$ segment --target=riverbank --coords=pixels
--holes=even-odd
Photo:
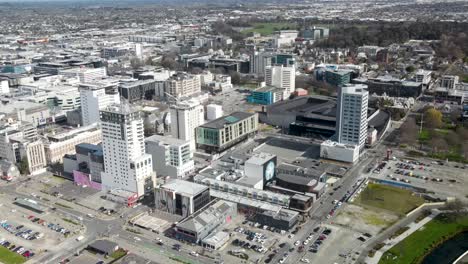
[[[468,215],[460,215],[456,216],[452,214],[441,214],[426,224],[383,254],[379,264],[398,264],[421,263],[424,258],[440,245],[458,234],[468,230]]]
[[[451,264],[463,255],[468,249],[468,232],[466,231],[460,233],[449,239],[445,241],[426,255],[422,261],[422,264]]]

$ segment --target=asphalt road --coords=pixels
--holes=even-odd
[[[310,220],[299,231],[292,240],[295,241],[299,240],[302,242],[307,238],[310,233],[312,233],[314,228],[319,227],[323,224],[333,222],[333,217],[327,220],[327,215],[335,206],[332,202],[335,200],[339,200],[347,193],[353,193],[357,186],[353,187],[360,179],[364,178],[363,171],[368,167],[376,164],[377,160],[384,158],[386,151],[386,146],[380,142],[372,149],[363,155],[360,162],[351,168],[349,172],[342,178],[336,182],[334,184],[333,188],[328,188],[328,190],[314,205],[309,214]],[[291,253],[288,259],[285,263],[300,263],[300,260],[308,253],[309,245],[305,247],[305,251],[300,253],[296,250]],[[335,191],[332,189],[338,186],[342,186]],[[340,209],[338,208],[333,215],[336,215]],[[391,131],[388,132],[387,135],[389,135]],[[274,264],[278,262],[270,262]]]
[[[214,263],[215,260],[201,256],[195,257],[190,255],[191,249],[182,245],[182,251],[176,251],[171,248],[176,241],[162,236],[160,237],[165,243],[162,247],[157,245],[152,239],[131,233],[124,229],[126,220],[117,216],[111,219],[107,220],[100,219],[96,217],[89,218],[86,213],[70,208],[56,207],[54,214],[77,219],[82,218],[81,222],[85,227],[85,231],[81,234],[85,238],[78,242],[75,238],[70,238],[32,260],[38,263],[57,263],[64,259],[69,258],[75,254],[79,250],[84,248],[90,243],[96,239],[103,238],[118,238],[118,241],[128,245],[136,244],[144,247],[147,250],[138,250],[139,254],[145,256],[144,251],[150,251],[159,255],[164,257],[170,257],[174,255],[181,259],[188,261],[195,264],[210,263]],[[1,186],[0,191],[12,197],[17,197],[35,199],[32,195],[21,193],[16,190],[15,186],[23,183],[19,182],[6,186]],[[159,257],[155,258],[154,255],[150,260],[159,260],[165,262]],[[44,201],[40,202],[51,207],[55,207],[53,206]],[[136,241],[133,237],[138,237],[141,241]]]

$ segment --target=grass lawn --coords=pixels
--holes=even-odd
[[[449,218],[445,215],[440,215],[425,225],[419,230],[415,232],[399,243],[397,244],[386,252],[384,254],[378,264],[404,264],[419,263],[426,254],[439,243],[448,238],[464,230],[468,230],[468,216],[463,216],[456,219]]]
[[[425,129],[424,128],[421,132],[420,134],[419,132],[419,140],[422,141],[428,141],[430,138],[430,134],[429,130]]]
[[[399,214],[405,214],[415,208],[424,203],[424,199],[418,196],[414,196],[411,191],[399,188],[381,184],[369,183],[366,189],[359,195],[355,201],[355,203],[361,205],[374,207],[392,211]]]
[[[119,249],[110,255],[110,257],[112,257],[114,259],[119,259],[126,255],[127,255],[127,253],[124,249],[120,248]]]
[[[4,247],[0,246],[0,263],[9,264],[20,264],[26,262],[26,258],[16,253],[10,251]]]
[[[242,31],[243,34],[248,34],[254,32],[259,33],[264,36],[273,34],[274,32],[275,31],[283,29],[296,29],[296,24],[292,23],[288,23],[284,22],[286,23],[255,23],[252,28]]]

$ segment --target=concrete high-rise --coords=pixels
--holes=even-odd
[[[367,122],[368,96],[367,85],[353,85],[351,86],[346,86],[338,88],[337,112],[336,123],[337,142],[345,144],[357,145],[361,149],[363,148],[366,140],[368,123]]]
[[[190,142],[191,149],[195,149],[195,128],[203,124],[204,122],[204,109],[202,105],[198,101],[194,100],[187,100],[189,101],[179,102],[178,104],[171,106],[170,110],[171,122],[171,133],[173,137],[187,141],[191,141]]]
[[[120,97],[117,88],[114,84],[84,84],[80,85],[80,93],[81,109],[82,125],[87,126],[100,121],[100,117],[99,111],[105,108],[110,105],[120,103]]]
[[[151,155],[145,153],[144,131],[142,113],[125,104],[110,106],[100,112],[102,132],[102,143],[104,159],[104,167],[105,171],[101,173],[102,183],[103,190],[122,190],[134,193],[139,197],[153,190],[155,183],[155,173],[153,172],[152,159]]]
[[[167,80],[165,83],[166,92],[172,97],[178,98],[187,97],[198,95],[201,91],[201,82],[199,77],[195,75],[192,75],[184,73],[177,73]]]
[[[266,85],[285,89],[284,96],[286,99],[295,89],[295,66],[293,65],[288,66],[280,65],[274,65],[272,66],[267,66],[265,69],[265,79]]]

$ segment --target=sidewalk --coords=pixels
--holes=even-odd
[[[427,223],[435,218],[440,212],[440,211],[436,210],[438,211],[434,212],[430,215],[420,221],[421,222],[415,223],[413,222],[408,225],[409,229],[397,237],[393,239],[387,239],[382,242],[386,245],[380,249],[376,252],[372,258],[368,257],[366,257],[365,262],[367,264],[378,264],[378,263],[385,252],[406,238],[413,233],[418,230]]]

